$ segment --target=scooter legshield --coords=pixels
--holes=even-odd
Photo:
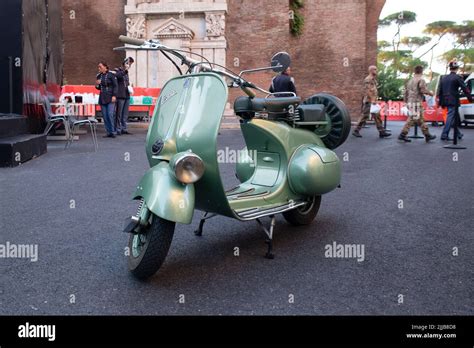
[[[156,215],[166,220],[186,224],[190,224],[192,220],[195,206],[195,192],[193,183],[185,185],[177,181],[177,180],[171,171],[167,162],[162,162],[147,171],[139,183],[132,199],[143,198],[148,209]]]

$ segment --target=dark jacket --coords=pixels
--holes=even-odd
[[[461,76],[458,75],[454,72],[449,73],[451,74],[442,77],[438,88],[437,95],[439,99],[439,103],[441,107],[456,106],[460,106],[459,97],[460,99],[459,88],[463,90],[469,100],[472,102],[472,97],[470,93],[469,89],[464,82]]]
[[[128,88],[129,84],[130,86],[129,79],[128,70],[126,70],[122,68],[119,68],[115,69],[115,75],[117,79],[118,87],[117,99],[130,99],[130,94]]]
[[[114,74],[109,71],[103,75],[102,73],[97,75],[97,80],[99,80],[102,82],[98,85],[96,85],[96,89],[100,90],[99,101],[99,105],[104,105],[108,104],[112,102],[112,97],[117,97],[118,87],[117,80]]]
[[[269,90],[271,93],[275,93],[292,92],[296,94],[296,88],[292,78],[289,76],[285,74],[280,74],[273,79]]]

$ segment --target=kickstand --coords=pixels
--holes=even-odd
[[[265,258],[270,259],[274,259],[274,254],[272,253],[273,249],[273,232],[275,224],[275,219],[274,215],[270,215],[271,222],[270,223],[270,227],[268,230],[259,219],[255,219],[259,225],[263,230],[268,238],[267,238],[266,242],[268,246],[268,249],[266,255],[265,253]]]
[[[203,231],[203,227],[206,220],[216,216],[218,214],[210,214],[210,216],[208,212],[206,212],[202,218],[201,218],[198,229],[194,232],[196,236],[202,236]]]

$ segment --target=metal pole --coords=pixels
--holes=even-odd
[[[414,135],[407,137],[409,138],[416,139],[420,139],[424,138],[423,136],[419,136],[418,133],[418,123],[415,123],[414,130]]]
[[[392,130],[388,129],[387,130],[387,125],[388,109],[388,103],[387,101],[384,107],[384,123],[383,128],[386,129],[384,130],[389,132]]]

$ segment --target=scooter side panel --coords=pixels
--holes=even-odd
[[[216,213],[234,218],[234,213],[230,208],[221,179],[217,159],[217,138],[228,95],[227,87],[224,81],[219,75],[212,73],[199,73],[172,78],[164,87],[157,103],[157,109],[147,137],[147,152],[150,165],[156,165],[161,160],[168,160],[175,153],[190,150],[201,158],[205,165],[205,172],[202,178],[194,184],[196,193],[196,209]],[[153,143],[158,140],[163,140],[165,144],[161,156],[153,156],[151,152]]]
[[[312,132],[301,129],[295,129],[282,122],[277,122],[260,119],[255,119],[241,125],[242,131],[249,151],[255,151],[258,153],[274,153],[280,155],[282,165],[280,167],[278,178],[273,187],[269,188],[270,194],[264,197],[243,201],[234,201],[230,203],[233,209],[243,209],[258,205],[285,203],[292,200],[297,200],[309,195],[300,194],[293,191],[290,186],[288,180],[286,163],[289,163],[292,156],[299,147],[305,144],[311,144],[316,147],[332,153],[332,151],[328,150],[320,138]],[[251,184],[254,178],[252,176],[244,185]]]
[[[194,211],[195,201],[195,190],[193,184],[185,185],[177,181],[173,174],[170,170],[167,162],[162,162],[147,171],[141,180],[134,194],[135,199],[143,197],[147,205],[148,209],[156,215],[167,220],[187,224],[191,223]]]

